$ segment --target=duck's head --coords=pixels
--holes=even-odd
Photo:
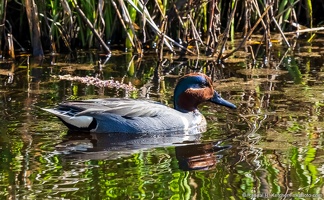
[[[175,89],[174,94],[174,108],[177,110],[186,112],[187,111],[192,111],[196,110],[198,105],[203,102],[209,101],[219,105],[225,106],[229,108],[235,109],[237,107],[231,103],[220,97],[220,96],[213,88],[211,79],[207,75],[200,73],[192,73],[182,77],[179,81]]]

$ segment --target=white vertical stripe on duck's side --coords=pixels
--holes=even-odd
[[[180,115],[179,114],[180,119],[181,119],[184,126],[184,129],[186,132],[189,128],[189,121],[184,117]]]

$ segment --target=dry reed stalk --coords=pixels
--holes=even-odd
[[[1,1],[0,18],[0,24],[1,22],[0,27],[0,47],[2,47],[3,38],[5,42],[6,40],[7,39],[2,37],[4,36],[5,38],[5,33],[4,35],[5,29],[5,23],[7,19],[6,20],[7,6],[7,0],[3,0]]]
[[[289,32],[284,32],[285,35],[289,35],[298,33],[313,32],[324,30],[324,27],[319,27],[315,28],[311,28],[301,29],[295,31]]]
[[[203,41],[202,41],[201,37],[200,37],[196,27],[195,26],[193,21],[192,20],[191,16],[188,13],[188,16],[187,16],[191,24],[192,30],[191,28],[193,37],[194,38],[197,52],[198,56],[200,54],[199,51],[199,47],[200,47],[198,43],[199,40],[200,44],[204,45]]]
[[[217,48],[218,42],[218,37],[221,33],[220,28],[220,12],[217,6],[218,4],[218,0],[214,1],[211,1],[209,6],[210,20],[208,27],[207,43],[206,54],[208,55],[211,53],[215,53],[212,51]],[[209,51],[210,49],[210,53]]]
[[[71,36],[71,33],[73,29],[73,14],[69,5],[67,1],[68,0],[61,0],[61,4],[64,12],[64,15],[66,15],[68,20],[68,23],[67,20],[64,20],[65,24],[64,22],[66,29],[66,34],[67,32],[69,36]],[[72,37],[68,38],[70,39]],[[69,27],[68,25],[69,23]]]
[[[98,3],[98,7],[97,11],[99,19],[99,22],[101,22],[102,26],[97,26],[103,30],[98,32],[100,32],[99,36],[100,34],[101,36],[101,38],[104,34],[105,26],[106,23],[105,23],[103,11],[104,7],[105,4],[103,0],[99,0]]]
[[[167,19],[168,18],[164,19],[161,26],[161,30],[162,34],[160,40],[160,46],[159,59],[160,63],[163,59],[163,51],[164,41],[165,41],[164,39],[165,33],[167,29]]]
[[[272,18],[271,18],[274,23],[278,29],[284,40],[287,46],[290,47],[290,45],[281,28],[274,17],[272,15]]]
[[[26,12],[29,23],[29,29],[31,37],[31,41],[33,49],[33,56],[37,56],[41,57],[44,56],[44,53],[41,40],[40,21],[38,17],[38,8],[34,0],[26,0],[25,3],[26,8]]]
[[[263,27],[264,31],[264,35],[263,39],[265,39],[266,49],[266,55],[269,51],[270,39],[270,27],[269,12],[266,12],[265,16],[266,20],[266,23],[261,16],[261,14],[260,9],[256,0],[254,0],[253,2],[252,0],[252,5],[253,5],[259,18],[260,19],[261,19],[261,23]],[[272,4],[268,6],[270,11],[273,6],[273,4]],[[260,42],[261,44],[263,40],[261,40]]]
[[[124,19],[124,22],[126,22],[131,31],[130,33],[127,27],[125,31],[129,34],[128,35],[129,42],[131,42],[132,47],[137,49],[138,50],[139,48],[135,42],[136,41],[138,41],[136,34],[135,29],[133,25],[133,21],[131,17],[128,9],[125,4],[123,0],[118,0],[120,6],[122,10],[123,15],[122,15]],[[126,40],[126,48],[129,48],[127,42]],[[135,47],[134,45],[135,43]],[[141,46],[140,44],[139,46]],[[139,51],[138,53],[140,53]]]
[[[113,6],[115,9],[117,16],[119,19],[124,29],[126,34],[129,39],[129,40],[134,48],[135,46],[135,44],[134,44],[132,39],[128,31],[127,30],[126,24],[125,23],[119,10],[118,9],[118,8],[115,2],[113,1],[115,0],[111,0],[111,2]]]
[[[10,58],[14,60],[15,58],[15,51],[14,47],[12,34],[8,33],[7,35],[8,45],[8,53],[10,57]]]
[[[224,30],[222,42],[221,47],[219,51],[219,53],[216,60],[219,61],[220,61],[220,59],[222,55],[223,51],[225,47],[225,45],[227,41],[230,30],[231,23],[233,22],[234,16],[236,11],[237,5],[237,1],[234,0],[235,2],[233,10],[232,10],[228,19],[229,19],[227,23],[226,29]],[[215,52],[217,52],[216,49]]]

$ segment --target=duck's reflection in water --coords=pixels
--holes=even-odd
[[[229,146],[219,146],[219,142],[210,142],[206,143],[199,143],[181,146],[177,146],[175,147],[176,157],[178,161],[179,165],[179,168],[183,170],[205,170],[210,169],[215,167],[218,159],[220,159],[222,156],[216,153],[229,148],[231,147]]]
[[[217,152],[221,151],[230,147],[231,146],[220,146],[221,141],[213,142],[201,142],[200,140],[201,134],[191,135],[177,134],[173,133],[160,135],[154,134],[145,134],[145,135],[113,133],[106,134],[98,133],[90,133],[68,132],[63,141],[56,146],[56,152],[64,155],[64,159],[83,160],[101,160],[106,159],[111,160],[129,156],[140,151],[163,147],[174,147],[177,161],[181,170],[203,170],[215,167],[217,160],[222,156],[217,154]]]

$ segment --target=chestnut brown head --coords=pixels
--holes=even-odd
[[[189,112],[197,109],[197,106],[201,103],[208,101],[212,102],[216,104],[228,107],[234,109],[236,108],[236,106],[220,97],[220,96],[213,88],[211,79],[207,75],[200,73],[190,73],[190,74],[183,76],[179,81],[175,89],[174,94],[174,108],[180,111]]]

